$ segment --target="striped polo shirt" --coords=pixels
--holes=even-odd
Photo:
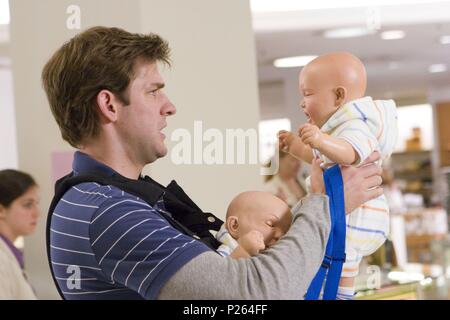
[[[121,190],[116,187],[89,182],[76,185],[67,191],[56,206],[51,219],[50,242],[51,265],[60,290],[66,299],[155,299],[163,285],[184,265],[196,256],[210,249],[203,243],[181,233],[170,225],[160,213],[165,210],[163,200],[158,201],[153,207],[137,197]],[[115,173],[112,169],[96,161],[87,155],[77,151],[74,157],[73,168],[74,174],[86,173],[99,170],[111,174]]]

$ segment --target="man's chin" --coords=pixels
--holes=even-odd
[[[163,144],[162,148],[159,149],[156,153],[156,157],[157,159],[165,157],[168,153],[168,150],[166,146],[164,145]]]
[[[151,153],[147,154],[145,164],[146,165],[150,164],[156,161],[161,158],[162,158],[166,156],[168,152],[167,148],[162,148],[159,150],[154,151]]]

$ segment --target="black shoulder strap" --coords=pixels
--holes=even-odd
[[[173,180],[167,188],[161,185],[149,177],[144,177],[137,180],[132,180],[116,174],[110,175],[100,172],[96,172],[77,175],[70,174],[57,181],[55,187],[55,195],[50,206],[47,218],[46,234],[47,254],[51,272],[59,293],[63,297],[53,273],[53,269],[51,264],[50,245],[50,234],[51,220],[55,209],[60,200],[71,187],[87,182],[95,182],[101,185],[111,185],[138,197],[153,207],[159,200],[163,200],[164,205],[166,210],[157,210],[174,228],[187,235],[201,241],[215,251],[221,245],[211,233],[209,230],[218,231],[223,223],[222,221],[212,214],[203,212],[189,197],[179,185]]]

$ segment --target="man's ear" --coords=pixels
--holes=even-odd
[[[120,102],[112,92],[108,90],[101,90],[97,96],[97,104],[101,115],[103,119],[107,120],[109,122],[113,122],[117,121],[118,112],[118,108],[120,104]]]
[[[335,107],[339,108],[340,107],[344,104],[345,99],[346,101],[347,93],[347,89],[344,87],[340,86],[340,87],[335,88],[335,92],[336,98],[335,103]]]
[[[238,233],[239,226],[238,217],[236,216],[229,216],[226,221],[226,226],[228,231],[233,238],[237,238],[239,231]]]

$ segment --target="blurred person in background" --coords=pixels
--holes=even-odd
[[[15,300],[32,300],[37,299],[32,288],[28,282],[24,269],[24,260],[22,251],[17,248],[14,244],[19,237],[31,235],[35,230],[40,214],[38,206],[39,202],[39,190],[37,185],[33,178],[28,174],[14,170],[4,170],[0,172],[0,299]]]
[[[306,193],[305,181],[301,179],[299,174],[302,170],[302,161],[285,152],[279,150],[279,169],[278,173],[272,176],[267,176],[267,179],[264,185],[264,191],[272,193],[287,203],[291,208],[301,199],[306,196],[307,192]]]
[[[387,199],[387,200],[391,214],[404,214],[407,210],[406,205],[404,201],[403,194],[400,188],[394,178],[392,171],[388,168],[384,166],[382,174],[384,193]]]

